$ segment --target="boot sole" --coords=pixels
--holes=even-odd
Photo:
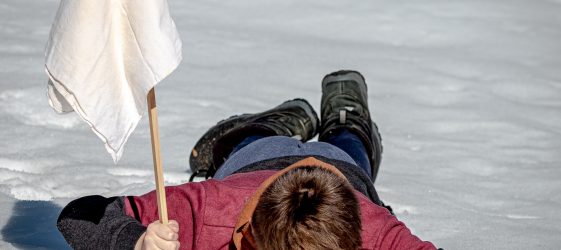
[[[339,82],[352,81],[357,83],[360,91],[367,93],[367,86],[364,77],[359,72],[350,70],[344,70],[342,71],[334,72],[324,77],[322,81],[322,93],[324,89],[326,89],[329,84]],[[380,142],[380,145],[373,145],[377,143],[372,142],[372,152],[367,152],[370,154],[370,158],[372,178],[372,182],[375,182],[375,178],[377,175],[382,158],[383,146],[381,145],[382,139],[376,124],[371,120],[371,132],[370,137],[375,137],[374,140]],[[356,133],[360,135],[362,133],[358,132]],[[366,108],[368,105],[366,102]],[[368,138],[363,138],[364,140]]]
[[[322,90],[326,88],[328,84],[335,82],[348,81],[353,81],[357,83],[358,83],[360,90],[365,92],[366,94],[367,92],[367,86],[365,82],[364,77],[359,73],[355,71],[344,71],[345,73],[336,72],[328,75],[323,78],[322,83]]]

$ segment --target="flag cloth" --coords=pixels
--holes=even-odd
[[[59,113],[76,111],[83,120],[87,122],[95,133],[105,144],[106,148],[116,163],[121,157],[124,145],[147,108],[146,100],[148,92],[175,69],[182,59],[181,41],[175,25],[170,15],[167,0],[62,0],[55,19],[46,48],[46,60],[45,67],[50,79],[47,92],[50,106]]]

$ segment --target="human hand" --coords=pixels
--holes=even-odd
[[[175,250],[179,249],[180,244],[178,240],[179,225],[178,225],[177,221],[171,220],[166,226],[158,221],[156,221],[150,224],[149,225],[145,233],[141,235],[135,246],[135,250]]]

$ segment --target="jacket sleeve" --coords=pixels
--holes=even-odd
[[[176,220],[179,224],[179,240],[181,245],[181,249],[195,249],[197,231],[198,233],[201,229],[203,224],[205,190],[201,183],[189,183],[177,186],[170,186],[165,188],[166,192],[167,210],[169,220]],[[129,216],[135,218],[146,226],[152,222],[159,219],[156,193],[153,191],[140,196],[129,196],[125,198],[125,213]]]
[[[146,229],[140,222],[129,216],[124,211],[124,197],[113,197],[107,198],[100,196],[86,196],[70,202],[62,211],[57,221],[57,227],[71,247],[74,249],[134,249],[135,244],[138,239]]]

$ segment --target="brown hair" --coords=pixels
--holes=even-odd
[[[317,167],[302,167],[290,171],[281,176],[265,190],[259,201],[252,218],[252,233],[259,249],[275,250],[298,249],[313,250],[318,249],[358,249],[361,245],[361,226],[359,206],[351,185],[345,180],[328,170]]]

